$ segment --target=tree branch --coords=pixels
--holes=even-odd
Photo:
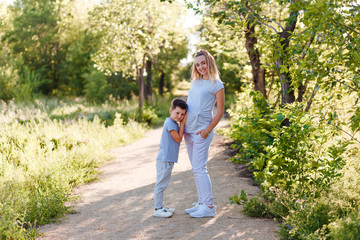
[[[304,49],[303,52],[302,57],[301,55],[300,59],[303,59],[305,56],[307,52],[306,52],[309,48],[315,38],[315,33],[317,32],[314,32],[314,33],[309,40],[307,44],[305,49],[303,48]]]
[[[352,135],[339,127],[334,125],[335,124],[330,123],[330,125],[331,125],[338,129],[344,133],[350,136],[351,138],[352,139],[359,143],[360,143],[360,141]]]
[[[265,20],[271,21],[275,23],[283,30],[285,30],[281,25],[281,24],[272,19],[271,19],[264,17]]]
[[[261,21],[259,20],[261,19],[257,19],[257,22],[266,26],[273,29],[277,34],[279,33],[274,27],[265,23]],[[275,20],[269,19],[265,17],[263,18],[269,21],[271,21],[275,23],[284,31],[285,29],[277,22]],[[246,5],[247,9],[251,11],[251,12],[255,14],[255,12],[250,6]]]
[[[340,80],[335,79],[335,77],[329,75],[330,79],[332,78],[332,79],[341,84],[342,84],[347,87],[356,92],[359,92],[359,89],[354,88],[350,86],[345,83],[340,81]]]
[[[307,105],[305,109],[305,112],[308,112],[311,106],[312,102],[313,99],[318,89],[318,87],[319,85],[317,81],[314,87],[313,91],[307,103]]]
[[[360,32],[357,31],[349,26],[348,26],[344,24],[340,23],[341,25],[356,33],[360,35]]]
[[[279,34],[279,32],[272,26],[262,22],[259,20],[257,20],[259,23],[273,29],[276,33],[277,34]]]

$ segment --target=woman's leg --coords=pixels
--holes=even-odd
[[[206,139],[204,139],[200,135],[193,135],[194,141],[193,139],[192,158],[192,171],[193,171],[197,188],[199,197],[199,202],[206,205],[211,206],[213,205],[213,197],[212,192],[211,181],[207,169],[207,163],[208,157],[209,147],[214,135],[212,131]]]
[[[194,142],[194,138],[198,135],[187,133],[185,133],[184,136],[186,146],[189,158],[191,165],[193,165],[193,161],[194,159],[193,154]],[[197,188],[198,196],[198,203],[200,203],[200,197],[198,189],[198,184],[196,180],[195,183]]]

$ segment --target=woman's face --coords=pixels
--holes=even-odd
[[[201,55],[197,57],[196,57],[194,61],[194,66],[195,64],[196,69],[200,74],[202,76],[206,76],[208,73],[208,67],[205,56]]]

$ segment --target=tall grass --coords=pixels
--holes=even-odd
[[[29,105],[2,102],[0,113],[0,229],[1,239],[33,239],[37,236],[36,226],[53,221],[56,218],[68,212],[68,208],[63,203],[72,199],[71,194],[72,187],[81,183],[92,181],[96,178],[97,174],[96,168],[102,163],[112,158],[106,151],[110,148],[131,142],[143,135],[145,128],[140,124],[127,117],[125,122],[120,112],[126,112],[135,107],[129,102],[122,105],[116,105],[88,106],[79,103],[71,104],[56,101],[48,102],[37,100],[35,104]],[[106,114],[115,115],[105,119]],[[98,113],[105,113],[99,118]]]

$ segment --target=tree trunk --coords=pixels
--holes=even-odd
[[[251,22],[249,21],[248,20],[247,27],[245,34],[246,43],[245,44],[250,61],[252,68],[253,81],[254,85],[254,90],[259,91],[260,91],[265,98],[267,98],[265,87],[265,70],[261,68],[260,58],[258,49],[255,46],[257,42],[257,39],[254,34],[255,32],[255,25],[251,26]]]
[[[142,111],[144,103],[144,78],[145,60],[146,54],[144,54],[141,68],[139,69],[138,70],[137,76],[139,87],[139,112],[141,118],[142,112]]]
[[[162,97],[164,93],[165,79],[165,74],[162,70],[161,73],[159,84],[159,93]]]
[[[279,57],[276,61],[277,70],[281,85],[282,98],[281,99],[281,105],[285,105],[291,103],[293,103],[295,100],[294,90],[291,87],[291,78],[288,72],[280,72],[281,66],[284,65],[283,62],[283,57]]]
[[[301,84],[298,88],[298,95],[297,102],[302,102],[303,100],[303,96],[307,88],[307,85],[305,85]]]
[[[152,62],[151,60],[147,60],[146,63],[146,69],[147,75],[146,80],[145,93],[146,101],[149,102],[152,100]]]
[[[282,105],[293,103],[295,99],[294,91],[291,86],[291,77],[288,72],[289,67],[286,62],[287,50],[289,46],[290,38],[296,26],[298,11],[293,11],[290,13],[289,20],[291,21],[287,21],[286,27],[283,31],[279,33],[280,47],[278,49],[276,54],[280,57],[275,62],[277,69],[277,71],[281,84],[282,97],[281,102]],[[296,0],[291,0],[292,6]],[[283,66],[285,66],[285,71]]]

